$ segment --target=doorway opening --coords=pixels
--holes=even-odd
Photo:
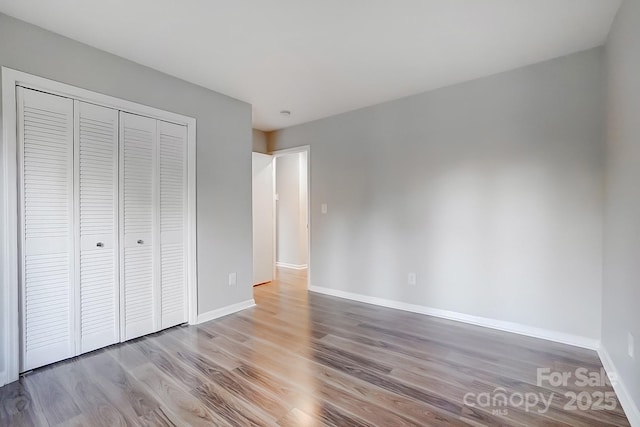
[[[253,278],[254,286],[272,282],[276,277],[278,271],[306,276],[307,287],[310,281],[309,267],[310,263],[310,182],[309,175],[310,153],[308,146],[278,151],[269,154],[253,153]]]

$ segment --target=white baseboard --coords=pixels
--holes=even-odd
[[[256,306],[254,299],[250,299],[245,301],[244,301],[214,310],[204,313],[198,315],[196,324],[202,323],[235,313],[242,310]]]
[[[4,386],[6,383],[7,382],[6,371],[2,370],[4,371],[0,371],[0,387]]]
[[[306,264],[292,264],[280,262],[276,262],[276,266],[278,267],[290,269],[301,270],[305,269],[309,266]]]
[[[414,304],[374,297],[317,286],[309,286],[310,291],[380,306],[433,316],[499,330],[561,343],[588,349],[595,350],[599,348],[599,340],[591,338],[550,330],[534,327],[517,323],[476,316]]]
[[[617,370],[614,363],[606,349],[602,345],[598,351],[599,356],[606,371],[612,380],[612,384],[620,403],[625,412],[626,416],[632,427],[640,427],[640,409],[632,397],[625,385],[621,377],[617,374]]]

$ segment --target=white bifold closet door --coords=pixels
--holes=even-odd
[[[157,241],[155,237],[158,233],[158,215],[156,207],[158,203],[157,164],[157,120],[122,112],[120,119],[121,236],[122,247],[121,254],[121,280],[123,284],[124,294],[121,300],[122,317],[124,321],[123,340],[135,338],[159,330],[159,311],[160,295],[158,291],[158,258]]]
[[[22,225],[21,251],[22,255],[22,371],[27,370],[119,342],[118,234],[117,185],[118,112],[114,110],[18,87],[18,123],[20,146]]]
[[[185,234],[187,181],[186,174],[186,151],[187,127],[121,112],[120,126],[121,206],[122,229],[121,276],[124,292],[122,300],[124,326],[123,341],[183,323],[187,321]]]
[[[159,147],[160,219],[160,260],[161,328],[166,328],[186,322],[188,315],[187,311],[186,262],[186,203],[187,185],[186,150],[187,132],[186,127],[158,120]]]
[[[21,372],[187,322],[186,246],[187,190],[187,127],[29,89],[18,87],[18,121],[20,185],[20,280],[22,351]]]
[[[112,109],[81,102],[75,100],[76,140],[76,158],[77,213],[80,241],[78,247],[79,266],[77,279],[80,284],[80,289],[78,305],[80,309],[79,327],[81,336],[79,354],[120,342],[119,317],[118,223],[118,111]]]
[[[18,125],[19,147],[21,230],[21,293],[22,347],[21,372],[76,355],[76,290],[74,276],[74,205],[73,154],[74,123],[73,100],[18,87]]]

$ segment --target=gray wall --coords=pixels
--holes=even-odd
[[[0,14],[0,65],[12,68],[79,87],[196,118],[197,122],[198,311],[201,313],[252,298],[251,146],[252,142],[250,105],[142,66]],[[234,289],[228,286],[228,272],[238,272],[238,284]]]
[[[605,213],[605,241],[602,342],[604,347],[610,355],[636,404],[640,403],[640,311],[639,305],[640,299],[640,49],[638,43],[640,39],[640,0],[626,0],[616,16],[606,49],[606,62],[608,79],[608,104],[607,111],[608,123],[606,153],[607,163]],[[627,335],[630,331],[634,335],[636,343],[635,360],[627,356]]]
[[[270,135],[270,150],[311,144],[311,257],[312,285],[519,323],[597,339],[601,328],[601,296],[603,177],[603,144],[604,132],[602,47],[543,63],[282,130]],[[417,272],[417,286],[407,285],[407,272]],[[320,203],[328,203],[328,215],[320,214]]]
[[[267,134],[264,132],[253,128],[252,135],[252,151],[255,152],[266,154],[268,153],[267,140]]]

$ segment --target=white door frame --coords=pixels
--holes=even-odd
[[[2,214],[4,219],[0,227],[4,236],[2,252],[0,283],[1,306],[3,310],[2,333],[5,365],[0,367],[0,386],[18,379],[19,373],[20,344],[19,339],[19,291],[18,270],[19,260],[18,237],[18,222],[17,115],[16,86],[37,90],[90,103],[186,126],[188,134],[187,141],[188,158],[187,163],[188,177],[187,211],[187,279],[189,324],[197,324],[197,280],[196,235],[196,119],[72,86],[5,67],[2,67],[2,167],[3,171],[2,182],[3,187]]]
[[[305,145],[286,149],[276,150],[269,153],[274,159],[287,155],[301,153],[307,153],[307,227],[307,288],[308,290],[312,282],[311,281],[311,268],[312,264],[311,259],[311,190],[311,170],[310,145]],[[274,162],[273,174],[274,178],[274,228],[274,261],[276,257],[276,227],[277,221],[276,214],[275,195],[277,191],[276,184],[276,166]],[[275,276],[275,260],[274,262],[274,278]]]

